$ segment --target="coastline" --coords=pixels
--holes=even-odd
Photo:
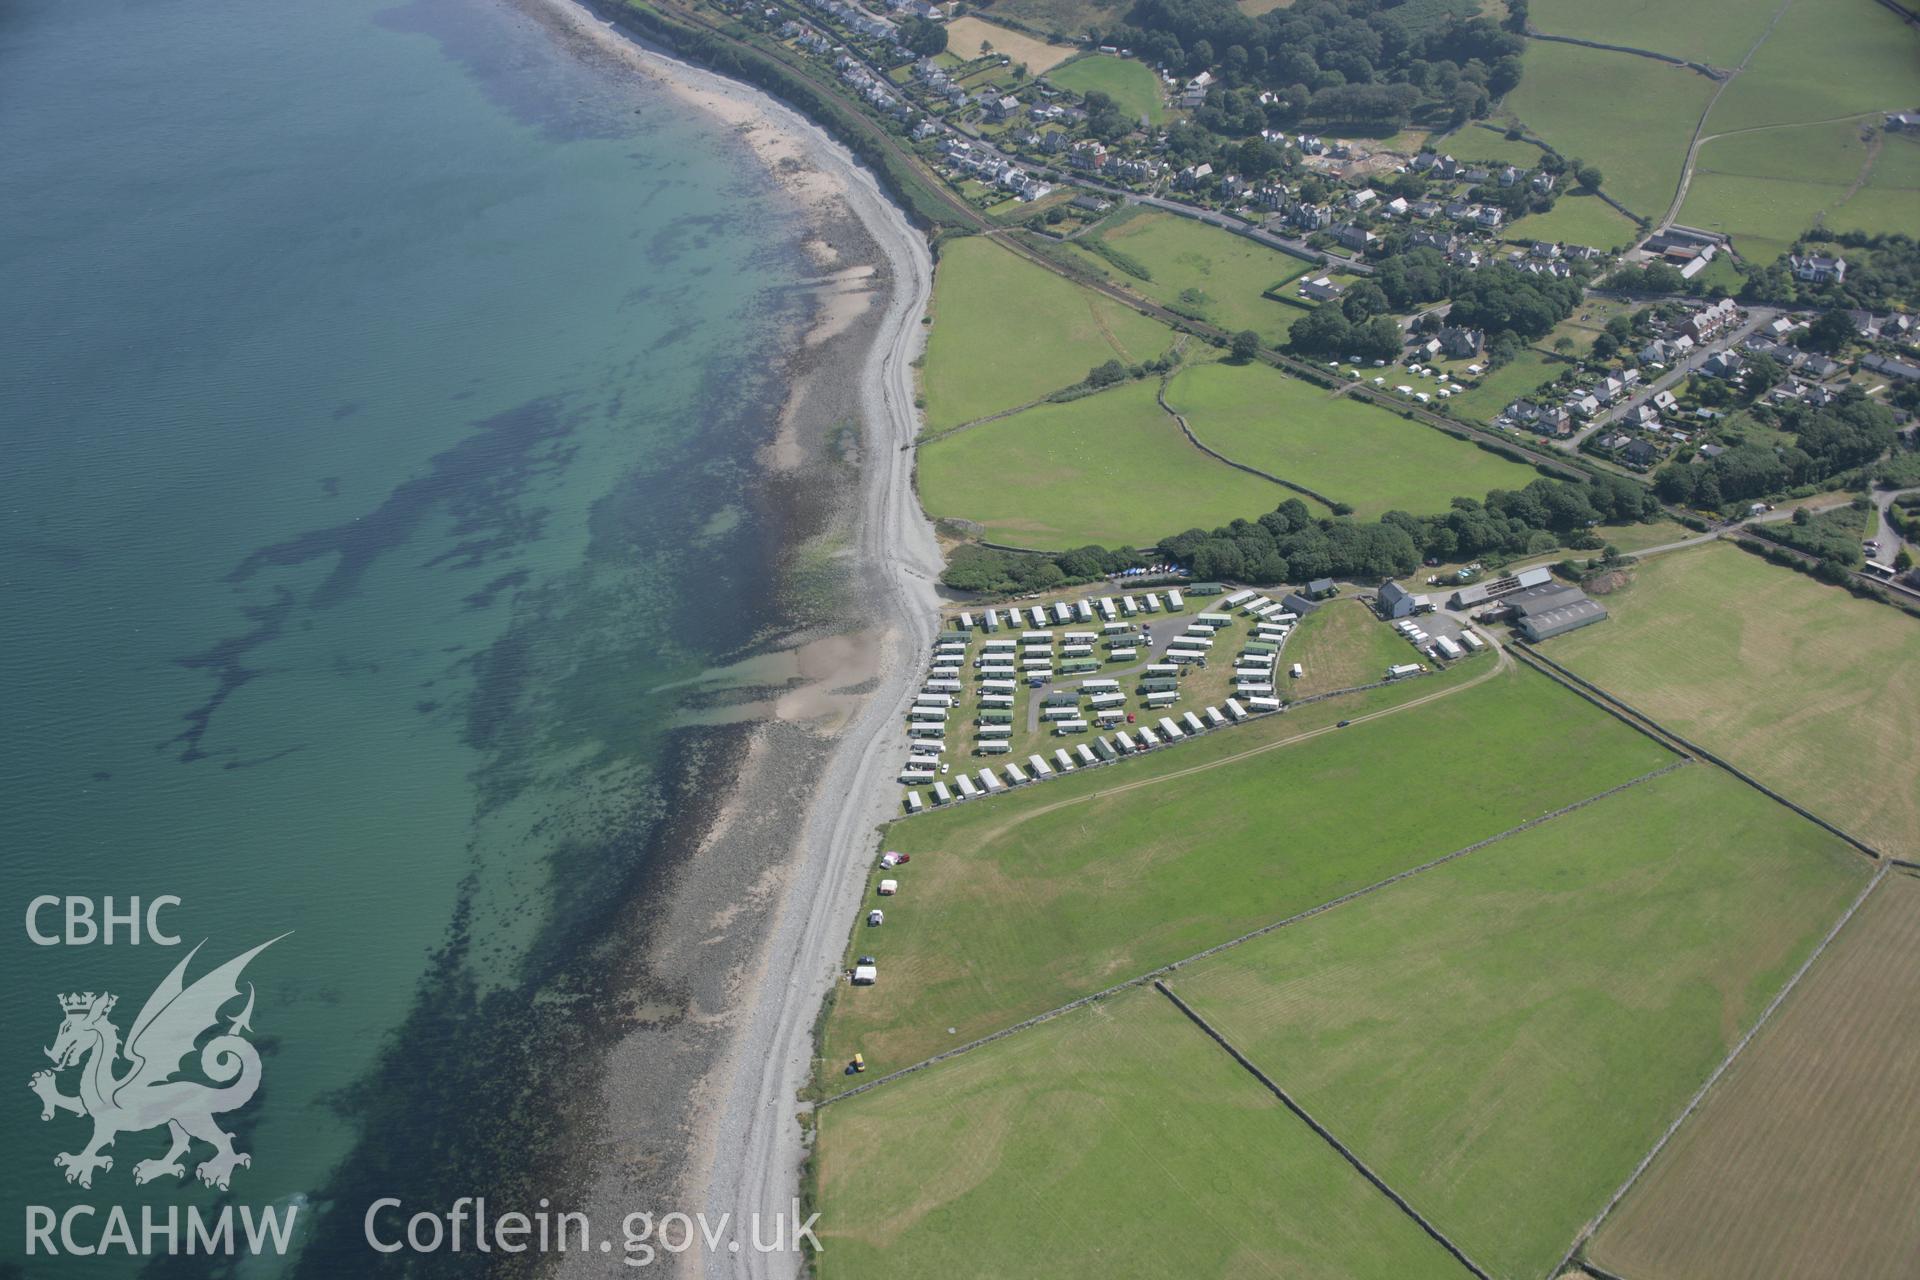
[[[816,537],[830,549],[866,627],[850,635],[816,636],[789,652],[788,687],[753,733],[735,786],[688,860],[693,869],[648,913],[667,923],[648,950],[707,960],[683,1011],[637,1009],[636,1028],[609,1056],[602,1098],[607,1130],[592,1157],[587,1210],[613,1217],[638,1209],[726,1212],[737,1222],[791,1212],[805,1154],[798,1096],[811,1074],[813,1024],[835,977],[873,846],[873,829],[894,815],[893,765],[903,748],[902,716],[937,619],[938,545],[912,488],[913,454],[901,447],[917,435],[912,366],[923,344],[933,264],[924,238],[849,152],[806,118],[761,91],[658,52],[577,0],[518,0],[520,9],[571,41],[585,40],[732,129],[803,208],[814,231],[805,248],[821,272],[812,289],[813,319],[795,354],[791,395],[759,460],[773,490],[787,484],[797,505],[813,497],[808,460],[834,425],[857,417],[856,476]],[[802,1266],[798,1255],[710,1254],[704,1268],[712,1275],[792,1275]],[[597,1274],[595,1265],[569,1259],[561,1271]],[[774,765],[808,755],[812,768]],[[683,1114],[661,1115],[677,1097]]]

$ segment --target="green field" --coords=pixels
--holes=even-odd
[[[1537,674],[1512,669],[1445,697],[1339,730],[1332,721],[1425,696],[1472,677],[1457,671],[1319,703],[1130,762],[897,823],[886,831],[883,847],[912,854],[880,930],[858,929],[848,954],[873,953],[881,965],[878,986],[840,989],[825,1027],[823,1056],[830,1070],[859,1050],[883,1073],[1166,964],[1659,767],[1670,754]],[[1433,797],[1409,820],[1380,821],[1380,786],[1418,777]],[[1291,744],[1247,756],[1249,748],[1290,740]]]
[[[1547,213],[1526,215],[1508,226],[1504,235],[1509,239],[1521,238],[1561,242],[1609,250],[1623,247],[1632,242],[1640,230],[1636,224],[1597,196],[1568,193],[1562,195]]]
[[[1530,42],[1524,55],[1524,78],[1505,103],[1530,129],[1568,157],[1578,157],[1601,167],[1604,190],[1643,217],[1659,217],[1674,197],[1692,132],[1713,90],[1713,82],[1698,73],[1634,55],[1536,41]]]
[[[930,516],[971,520],[985,526],[987,540],[1046,550],[1060,550],[1092,544],[1150,546],[1162,537],[1196,526],[1211,528],[1237,517],[1256,518],[1294,495],[1287,489],[1219,462],[1192,446],[1156,401],[1157,383],[1149,378],[1062,404],[1047,404],[929,442],[919,451],[918,480],[922,502]]]
[[[1913,210],[1920,205],[1920,139],[1908,134],[1885,134],[1863,185],[1828,215],[1827,224],[1835,230],[1859,230],[1878,232],[1909,225],[1913,222]]]
[[[1869,862],[1811,824],[1710,766],[1693,765],[1195,966],[1169,980],[1174,989],[1492,1275],[1522,1280],[1544,1276],[1867,880]],[[1487,745],[1481,731],[1458,744],[1465,754]]]
[[[1232,331],[1254,329],[1271,346],[1284,342],[1293,322],[1306,314],[1305,309],[1262,296],[1271,286],[1306,275],[1311,265],[1248,239],[1189,218],[1145,209],[1133,209],[1115,215],[1094,231],[1106,243],[1144,266],[1153,279],[1143,282],[1091,250],[1075,244],[1069,251],[1084,265],[1120,285],[1179,312]]]
[[[1566,363],[1558,357],[1529,348],[1507,364],[1482,377],[1479,383],[1453,399],[1452,406],[1457,415],[1469,421],[1485,421],[1495,416],[1514,400],[1530,396],[1540,385],[1558,375]]]
[[[1124,21],[1127,5],[1118,0],[1028,0],[997,0],[979,11],[983,16],[1014,21],[1041,31],[1074,40],[1084,38],[1091,27],[1111,29]]]
[[[1159,124],[1166,114],[1158,76],[1144,64],[1134,60],[1096,54],[1075,59],[1052,70],[1046,78],[1059,87],[1080,95],[1095,91],[1107,94],[1128,118],[1137,121],[1144,115],[1151,124]]]
[[[1082,381],[1089,369],[1115,357],[1132,364],[1159,356],[1172,344],[1169,330],[1123,305],[1082,288],[979,236],[951,241],[941,252],[932,305],[934,320],[922,369],[928,431],[936,431],[1012,408]]]
[[[1380,680],[1391,665],[1424,660],[1388,623],[1377,618],[1368,606],[1357,600],[1334,600],[1302,619],[1283,650],[1281,684],[1289,698],[1305,698]],[[1295,662],[1303,667],[1303,676],[1296,681],[1283,673]]]
[[[1610,621],[1543,644],[1541,651],[1871,844],[1901,857],[1920,857],[1920,624],[1888,607],[1860,600],[1722,543],[1656,557],[1637,569],[1633,586],[1606,598]]]
[[[1824,213],[1839,204],[1860,178],[1868,157],[1859,122],[1841,121],[1822,125],[1774,128],[1719,137],[1703,144],[1680,220],[1689,225],[1725,232],[1733,237],[1736,250],[1749,261],[1768,264],[1786,252],[1800,235],[1821,221]]]
[[[1920,34],[1871,0],[1795,0],[1742,74],[1730,83],[1715,105],[1706,125],[1709,133],[1771,125],[1830,120],[1846,115],[1871,114],[1911,106],[1916,88],[1916,61],[1920,59]]]
[[[1725,68],[1736,66],[1767,27],[1779,0],[1611,0],[1601,5],[1582,0],[1535,0],[1528,12],[1530,24],[1541,32],[1633,47]]]
[[[1299,1275],[1329,1280],[1455,1280],[1466,1275],[1456,1262],[1157,992],[1140,989],[821,1111],[818,1153],[822,1252],[815,1269],[824,1280],[917,1276],[1074,1277]]]
[[[1510,164],[1529,170],[1539,164],[1544,153],[1540,147],[1523,139],[1507,140],[1504,127],[1484,128],[1474,124],[1448,134],[1433,135],[1426,144],[1439,152],[1453,155],[1462,162],[1477,161],[1490,166]]]
[[[1456,495],[1480,499],[1492,488],[1520,488],[1536,477],[1531,469],[1395,415],[1382,408],[1322,389],[1263,365],[1212,364],[1182,370],[1169,384],[1167,402],[1184,415],[1197,438],[1226,456],[1349,504],[1363,520],[1397,509],[1418,513],[1444,512]]]

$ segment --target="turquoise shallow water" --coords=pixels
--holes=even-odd
[[[51,1156],[78,1148],[86,1126],[70,1115],[43,1124],[25,1082],[56,1033],[63,990],[114,990],[121,1030],[185,948],[34,946],[23,923],[35,894],[183,899],[165,923],[205,949],[195,971],[292,930],[252,965],[266,1085],[234,1127],[254,1163],[235,1177],[234,1200],[256,1205],[398,1182],[400,1195],[461,1164],[490,1174],[501,1153],[475,1115],[524,1134],[558,1104],[539,1102],[536,997],[577,990],[619,898],[640,889],[681,811],[666,685],[733,653],[764,630],[775,532],[757,513],[750,453],[766,436],[775,369],[797,316],[800,219],[733,139],[647,86],[573,60],[534,25],[489,0],[265,5],[237,0],[16,0],[0,17],[0,931],[0,1150],[0,1270],[22,1254],[22,1205],[212,1203],[212,1194],[132,1186],[131,1165],[165,1146],[158,1131],[124,1137],[90,1193],[66,1186]],[[32,1259],[26,1275],[109,1274],[99,1263]]]

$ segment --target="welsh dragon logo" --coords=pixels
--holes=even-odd
[[[42,1121],[62,1111],[92,1117],[94,1135],[81,1151],[53,1157],[69,1181],[90,1188],[95,1171],[111,1171],[113,1159],[103,1153],[119,1134],[167,1126],[172,1146],[161,1158],[141,1160],[133,1166],[134,1181],[140,1185],[166,1175],[185,1178],[183,1159],[196,1139],[215,1148],[213,1155],[195,1168],[199,1180],[207,1185],[227,1190],[234,1168],[251,1164],[251,1157],[234,1149],[233,1136],[221,1129],[214,1116],[243,1107],[258,1090],[262,1066],[256,1049],[242,1034],[250,1031],[255,991],[248,983],[245,1007],[199,1049],[200,1071],[212,1084],[174,1078],[204,1033],[219,1026],[222,1008],[240,995],[238,980],[247,963],[279,938],[257,946],[186,986],[184,977],[200,946],[189,952],[145,1002],[122,1046],[119,1030],[109,1018],[118,1000],[112,993],[61,995],[63,1020],[53,1046],[44,1051],[56,1066],[34,1073],[29,1085],[42,1101]],[[78,1065],[80,1071],[77,1097],[60,1093],[56,1075]]]

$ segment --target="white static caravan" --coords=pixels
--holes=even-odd
[[[936,780],[933,784],[934,804],[944,806],[952,801],[952,794],[944,782]]]
[[[946,641],[938,644],[935,650],[936,655],[963,655],[968,647],[966,643],[961,641]]]
[[[1048,619],[1044,607],[1035,605],[1029,608],[1028,615],[1033,626],[1037,628],[1042,628],[1048,625]]]
[[[1057,748],[1054,755],[1057,771],[1063,773],[1071,772],[1074,768],[1073,762],[1065,748]]]
[[[1391,680],[1401,679],[1420,674],[1423,669],[1419,664],[1394,664],[1387,669],[1387,678]]]
[[[944,739],[945,729],[944,724],[916,723],[909,726],[909,736],[917,738]]]
[[[1109,651],[1106,659],[1111,662],[1134,661],[1137,655],[1137,650],[1133,648],[1117,648]]]
[[[1093,693],[1111,691],[1119,691],[1120,687],[1119,683],[1116,679],[1108,678],[1088,678],[1080,681],[1079,686],[1083,693]]]
[[[1012,725],[985,725],[979,727],[976,734],[977,739],[1010,738],[1012,734]]]
[[[1010,761],[1003,766],[1009,786],[1023,785],[1030,780],[1017,763]]]
[[[1270,697],[1249,697],[1247,705],[1252,713],[1259,713],[1276,712],[1280,710],[1280,704],[1278,700]]]
[[[1028,762],[1035,780],[1042,781],[1049,779],[1053,774],[1053,770],[1046,760],[1039,754],[1031,754]]]
[[[991,608],[985,611],[983,625],[985,631],[990,634],[998,630],[999,622],[997,610]]]
[[[1156,593],[1146,593],[1140,600],[1146,612],[1155,613],[1160,612],[1160,602]]]
[[[1463,630],[1461,637],[1468,649],[1475,652],[1483,650],[1486,646],[1485,642],[1474,632],[1470,630]]]
[[[1074,610],[1076,619],[1083,623],[1092,622],[1094,617],[1093,608],[1090,602],[1084,599],[1075,603]]]
[[[914,704],[918,707],[949,709],[953,706],[954,700],[952,696],[947,694],[938,694],[922,693],[917,695]]]
[[[1265,596],[1253,595],[1243,602],[1240,606],[1244,615],[1257,615],[1260,610],[1270,607],[1274,603]]]
[[[1029,630],[1022,632],[1020,639],[1023,645],[1032,644],[1040,644],[1051,645],[1053,637],[1051,631],[1041,630]]]
[[[1160,745],[1159,739],[1154,735],[1152,730],[1144,725],[1138,725],[1134,731],[1141,745],[1142,750],[1149,749]]]
[[[934,771],[929,770],[908,768],[903,770],[897,780],[904,785],[922,785],[932,782],[935,777]]]
[[[1442,636],[1435,641],[1435,646],[1443,656],[1449,660],[1457,660],[1465,656],[1466,650],[1459,644],[1448,637]]]
[[[949,716],[949,712],[941,708],[916,706],[910,710],[910,719],[917,723],[945,723]]]
[[[1148,678],[1170,678],[1177,677],[1179,673],[1178,666],[1169,662],[1151,664],[1146,667],[1144,675]]]
[[[919,792],[909,791],[905,798],[906,810],[909,815],[917,814],[923,811],[926,806]]]
[[[1050,669],[1053,665],[1053,660],[1051,656],[1042,656],[1040,657],[1027,657],[1022,659],[1020,665],[1022,671],[1028,672],[1041,669]]]
[[[1204,715],[1209,728],[1218,728],[1226,726],[1229,722],[1221,713],[1218,708],[1209,706],[1205,710]]]
[[[971,779],[964,774],[959,774],[954,777],[960,800],[971,800],[979,794]]]
[[[1204,732],[1205,727],[1197,716],[1191,710],[1182,714],[1180,722],[1189,734],[1197,735]]]
[[[1225,613],[1208,611],[1199,614],[1194,617],[1194,625],[1204,626],[1212,630],[1230,628],[1232,624],[1231,616]]]
[[[1124,722],[1126,714],[1123,709],[1113,708],[1108,708],[1095,711],[1095,718],[1100,727],[1104,729]]]
[[[1003,790],[1004,785],[992,769],[983,767],[978,774],[979,778],[984,790],[990,794]]]
[[[1275,686],[1271,682],[1263,680],[1241,680],[1236,682],[1236,694],[1260,697],[1269,697],[1273,694]]]
[[[1067,705],[1043,708],[1043,719],[1052,722],[1068,720],[1077,720],[1081,718],[1081,710],[1076,706]]]
[[[1022,644],[1019,654],[1024,657],[1043,656],[1051,656],[1054,646],[1048,641]]]
[[[1278,624],[1289,625],[1296,623],[1299,619],[1297,614],[1282,609],[1282,611],[1270,614],[1265,621]]]
[[[1115,734],[1115,744],[1117,748],[1123,755],[1135,753],[1139,748],[1130,734],[1124,730]]]
[[[1053,621],[1059,625],[1065,625],[1073,621],[1074,614],[1070,606],[1064,602],[1056,602],[1053,607]]]
[[[1228,609],[1238,606],[1244,602],[1253,598],[1256,594],[1253,590],[1244,589],[1225,596],[1220,602],[1222,607]]]
[[[1164,656],[1175,664],[1190,665],[1204,664],[1208,656],[1203,651],[1184,649],[1170,649]]]
[[[1184,609],[1184,599],[1182,593],[1176,588],[1172,588],[1167,591],[1167,604],[1170,610],[1179,611]]]
[[[1062,659],[1082,659],[1094,656],[1094,651],[1092,645],[1068,645],[1063,647],[1061,654]]]
[[[1099,763],[1098,758],[1086,743],[1081,743],[1076,748],[1076,756],[1083,767],[1090,767]]]
[[[987,710],[1011,710],[1014,705],[1014,696],[1007,694],[985,694],[980,699],[981,708]]]
[[[1090,696],[1090,705],[1096,709],[1125,706],[1125,695],[1118,692],[1099,692]]]
[[[999,679],[1012,679],[1015,670],[1012,658],[997,658],[979,668],[978,675],[981,680],[988,681]]]
[[[962,612],[959,616],[957,624],[957,629],[965,631],[974,629],[974,620],[972,614],[967,612]]]
[[[1124,595],[1121,599],[1121,608],[1124,616],[1136,616],[1140,611],[1139,606],[1131,595]]]
[[[1176,742],[1185,736],[1179,725],[1169,717],[1161,717],[1156,724],[1164,738],[1171,742]]]
[[[1177,638],[1169,643],[1183,648],[1208,650],[1216,643],[1209,635],[1188,633]]]
[[[1131,635],[1134,631],[1133,625],[1120,621],[1113,621],[1105,624],[1101,631],[1102,636]]]
[[[1146,694],[1145,704],[1148,709],[1162,709],[1172,705],[1179,699],[1179,694],[1175,691],[1163,691]]]
[[[1277,655],[1272,653],[1244,653],[1235,659],[1235,666],[1253,668],[1264,670],[1271,670],[1277,662]]]
[[[1069,631],[1062,634],[1062,641],[1067,644],[1084,644],[1091,645],[1099,638],[1097,633],[1086,631]]]
[[[1109,597],[1103,597],[1098,603],[1098,609],[1103,619],[1110,624],[1116,621],[1117,613],[1113,599]]]
[[[1290,678],[1298,679],[1304,677],[1304,669],[1302,664],[1298,663],[1293,663],[1290,668]]]
[[[1240,703],[1234,698],[1228,698],[1224,703],[1228,716],[1236,722],[1247,718],[1247,713]]]
[[[1012,636],[987,640],[983,646],[984,651],[990,653],[998,651],[1010,652],[1016,648],[1018,643]]]
[[[985,679],[980,682],[981,691],[985,693],[999,693],[1011,696],[1017,691],[1017,683],[1011,679]]]
[[[1082,718],[1057,720],[1053,722],[1054,733],[1058,736],[1066,736],[1088,732],[1090,727],[1088,722]]]

